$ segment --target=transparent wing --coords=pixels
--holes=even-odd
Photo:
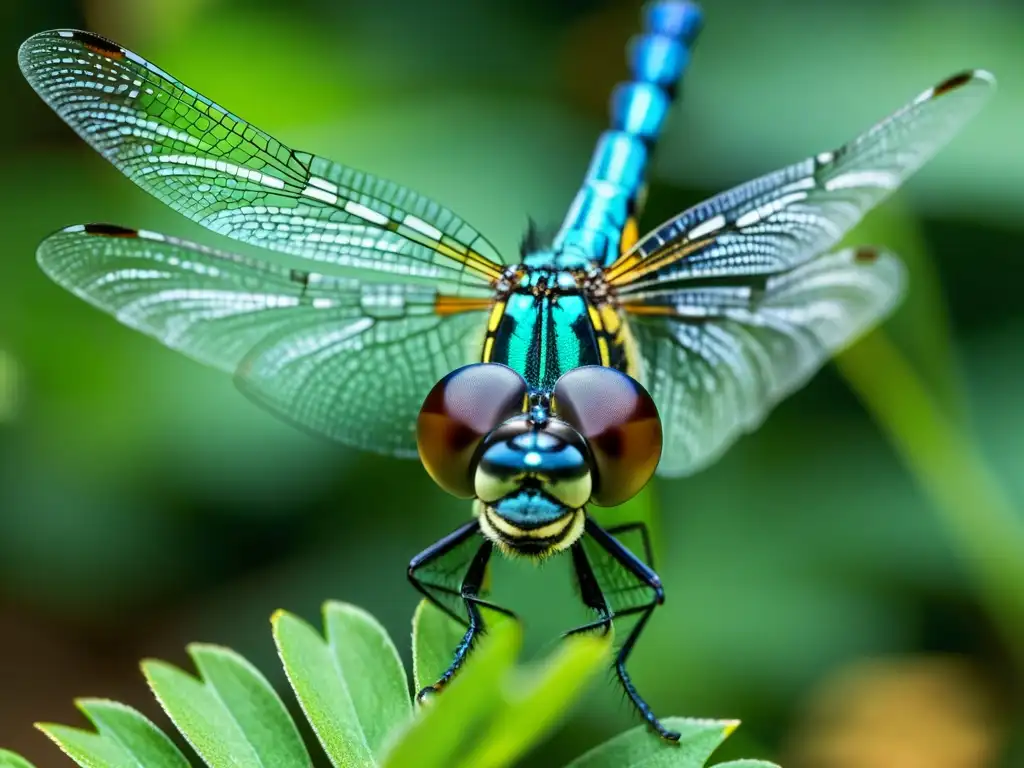
[[[613,615],[620,617],[634,612],[638,609],[649,605],[655,596],[649,584],[626,568],[605,549],[588,536],[584,536],[580,540],[599,586]],[[653,567],[643,534],[639,527],[625,526],[607,530],[619,541],[648,565]],[[616,634],[621,634],[621,630],[617,630]]]
[[[488,302],[445,296],[432,286],[359,282],[354,279],[289,269],[153,233],[105,225],[77,225],[50,236],[40,246],[37,257],[42,268],[54,281],[125,323],[204,363],[236,374],[241,390],[264,406],[306,430],[361,448],[394,455],[415,456],[414,426],[419,407],[432,385],[453,369],[479,358]]]
[[[429,278],[453,294],[463,294],[474,283],[489,283],[502,273],[495,249],[455,213],[404,187],[285,145],[180,82],[136,54],[88,32],[57,30],[34,35],[20,47],[19,64],[30,85],[71,127],[135,183],[171,207],[213,231],[249,243],[346,268],[370,269],[405,278]]]
[[[663,423],[665,445],[658,472],[669,477],[693,473],[714,461],[741,434],[757,427],[777,402],[804,384],[829,357],[886,316],[900,300],[905,282],[902,264],[890,255],[862,247],[823,255],[785,273],[726,286],[716,285],[639,293],[624,302],[640,352],[642,379],[655,400]]]
[[[872,207],[881,201],[941,148],[978,112],[994,90],[995,80],[989,73],[978,70],[957,75],[919,95],[908,105],[835,152],[827,152],[729,190],[673,218],[640,240],[635,247],[606,270],[606,277],[621,295],[645,291],[655,284],[705,277],[769,274],[793,268],[833,246]]]

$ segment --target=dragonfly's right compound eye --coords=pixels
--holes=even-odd
[[[436,483],[453,495],[464,498],[474,497],[472,465],[474,455],[486,435],[508,419],[525,410],[528,387],[523,378],[511,368],[496,363],[477,363],[457,369],[440,380],[426,397],[417,420],[417,444],[422,463]]]
[[[599,506],[616,506],[635,496],[652,477],[660,459],[662,448],[662,429],[656,405],[647,390],[631,377],[612,368],[599,366],[584,366],[569,371],[557,381],[552,394],[553,412],[582,435],[593,455],[597,476],[592,498]]]

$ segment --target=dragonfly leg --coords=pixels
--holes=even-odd
[[[479,532],[479,522],[475,519],[460,527],[418,554],[409,563],[407,575],[412,585],[433,604],[461,624],[466,625],[468,621],[442,600],[441,596],[457,599],[461,598],[460,591],[448,586],[423,579],[417,574],[422,570],[440,561],[473,536]]]
[[[581,543],[578,541],[572,545],[571,553],[581,597],[586,606],[597,612],[599,618],[564,633],[563,637],[587,633],[594,630],[600,630],[600,635],[605,636],[611,631],[613,614],[602,591]]]
[[[652,598],[647,603],[612,614],[601,591],[588,560],[581,547],[579,557],[574,553],[574,562],[584,601],[589,605],[597,603],[598,594],[604,607],[600,619],[573,631],[585,631],[594,627],[610,625],[612,617],[619,618],[638,613],[640,617],[631,630],[616,655],[615,670],[625,692],[639,713],[657,734],[668,741],[676,742],[680,737],[679,733],[667,729],[654,714],[650,707],[637,691],[626,669],[626,662],[637,640],[655,608],[664,602],[664,593],[660,579],[652,569],[607,532],[588,517],[586,524],[586,533],[590,535],[593,542],[601,547],[622,567],[643,583],[650,591]]]
[[[654,567],[653,551],[650,540],[648,527],[645,522],[638,521],[634,521],[605,529],[607,533],[617,537],[623,534],[636,530],[640,531],[641,538],[644,551],[644,561],[649,567]]]
[[[493,610],[514,619],[516,614],[479,597],[486,572],[487,565],[493,551],[493,543],[486,539],[478,548],[463,579],[459,594],[464,603],[469,620],[466,633],[456,649],[452,662],[437,682],[418,692],[417,699],[422,702],[443,689],[460,669],[478,637],[485,629],[481,608]],[[474,521],[472,529],[465,526],[423,553],[410,564],[409,575],[414,584],[433,602],[450,614],[455,615],[427,591],[438,588],[423,584],[415,575],[415,570],[442,556],[459,544],[479,528]],[[444,547],[447,538],[452,540]],[[456,616],[461,622],[466,623],[464,619]]]

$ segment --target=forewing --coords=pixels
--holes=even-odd
[[[826,254],[783,274],[730,286],[714,285],[639,293],[624,303],[640,351],[642,380],[656,401],[664,428],[664,452],[657,472],[674,477],[695,472],[714,461],[741,434],[757,427],[777,402],[804,384],[829,358],[887,315],[899,302],[905,281],[902,263],[889,254],[862,248]]]
[[[431,286],[361,282],[354,279],[290,269],[156,234],[108,225],[80,225],[55,233],[41,244],[37,257],[43,270],[59,284],[123,322],[204,363],[236,374],[240,388],[261,404],[308,431],[357,447],[394,455],[416,455],[414,425],[422,400],[436,381],[451,370],[479,358],[487,302],[446,297]]]
[[[792,269],[832,247],[869,209],[881,201],[941,148],[978,112],[994,90],[995,80],[988,72],[977,70],[955,76],[919,95],[910,103],[837,151],[826,152],[729,190],[671,219],[640,240],[633,249],[606,270],[606,278],[623,295],[646,291],[656,284],[703,277],[761,275]]]
[[[305,152],[295,151],[180,82],[136,54],[91,33],[57,29],[35,35],[22,45],[18,61],[28,82],[71,127],[135,183],[177,211],[213,231],[243,241],[344,268],[369,269],[404,278],[428,278],[453,294],[464,295],[472,284],[489,283],[502,273],[496,250],[459,216],[429,199],[396,184]]]

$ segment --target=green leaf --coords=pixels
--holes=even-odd
[[[210,645],[193,644],[188,650],[200,674],[198,679],[164,662],[151,660],[143,663],[142,668],[152,690],[174,723],[200,756],[213,768],[304,768],[313,765],[297,730],[280,699],[266,680],[247,660],[230,650]]]
[[[54,724],[39,724],[38,727],[74,761],[85,768],[136,768],[141,765],[147,768],[189,768],[188,761],[164,733],[139,712],[121,703],[99,699],[80,699],[75,703],[96,728],[96,732]]]
[[[567,639],[553,656],[534,670],[513,675],[513,680],[502,688],[506,691],[504,707],[492,718],[491,725],[477,746],[461,764],[466,768],[485,768],[510,765],[555,725],[576,699],[597,670],[602,667],[611,643],[611,636],[575,636]]]
[[[0,749],[0,768],[35,768],[32,764],[17,754],[7,750]]]
[[[566,768],[702,768],[715,749],[739,726],[738,721],[721,721],[666,718],[663,722],[665,726],[681,733],[678,744],[669,744],[654,736],[647,726],[640,726],[624,733],[596,747],[570,763]]]
[[[467,737],[479,731],[479,726],[501,706],[501,684],[515,661],[521,641],[521,631],[516,621],[498,622],[484,634],[464,667],[443,692],[429,700],[401,737],[387,753],[383,764],[385,768],[404,768],[409,765],[421,768],[448,768],[455,763]]]
[[[423,598],[417,606],[413,619],[412,640],[414,683],[417,692],[437,681],[449,666],[454,651],[464,636],[465,628],[429,601]]]
[[[498,611],[483,610],[485,633],[458,675],[411,718],[412,706],[399,656],[383,627],[363,610],[338,602],[324,605],[324,634],[294,615],[281,611],[272,618],[274,637],[285,669],[304,711],[336,768],[501,768],[515,764],[553,728],[607,657],[611,637],[583,636],[568,638],[551,658],[523,669],[514,666],[522,638],[519,624]],[[312,768],[312,761],[281,699],[252,664],[230,650],[210,645],[191,645],[188,649],[198,672],[197,677],[162,661],[144,661],[143,669],[152,690],[173,722],[210,768]],[[46,724],[38,726],[70,757],[83,768],[189,768],[189,762],[164,733],[134,709],[107,700],[85,699],[77,702],[96,730]],[[569,768],[703,768],[710,755],[737,725],[736,721],[709,721],[669,718],[664,723],[682,733],[679,745],[664,744],[643,725],[579,757]],[[422,602],[414,616],[413,641],[418,684],[429,684],[441,676],[464,633],[461,627],[433,605]],[[0,749],[0,768],[33,768],[23,758]],[[779,768],[762,760],[739,760],[717,768]]]
[[[329,601],[324,607],[325,638],[305,621],[284,611],[277,612],[272,619],[274,637],[290,683],[321,744],[335,766],[375,766],[388,733],[408,719],[412,712],[406,677],[398,653],[383,627],[369,614],[351,605]]]

